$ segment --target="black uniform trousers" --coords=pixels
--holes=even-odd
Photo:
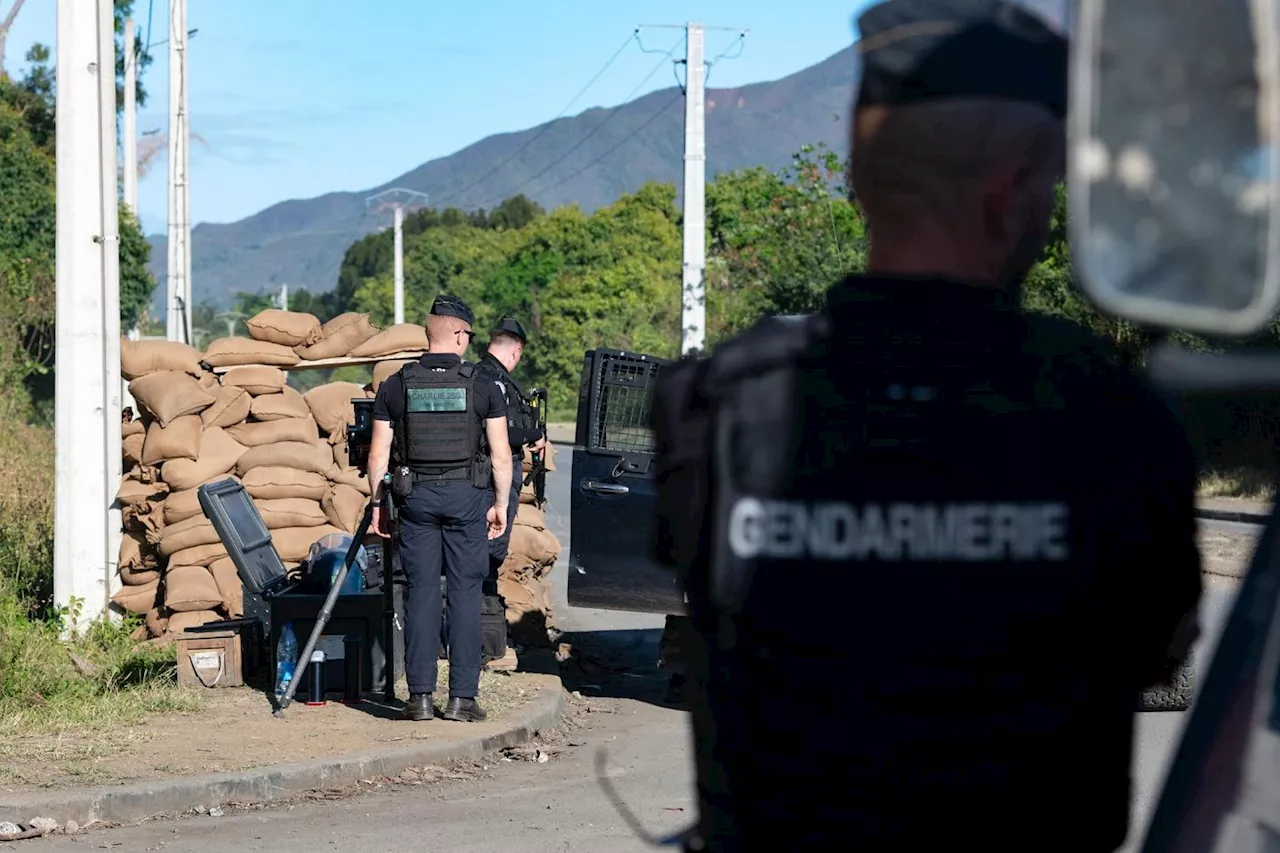
[[[520,490],[522,485],[522,476],[520,472],[520,463],[521,455],[513,451],[513,472],[511,489],[507,514],[507,524],[502,536],[489,540],[490,569],[489,580],[492,584],[496,584],[499,568],[508,554],[511,535],[515,517],[518,511]]]
[[[399,552],[406,576],[405,611],[405,667],[410,693],[433,693],[437,683],[443,609],[440,578],[443,570],[447,588],[449,666],[449,691],[451,697],[474,698],[478,692],[482,642],[481,619],[482,586],[489,569],[486,514],[492,503],[492,490],[473,487],[468,480],[415,484],[411,494],[402,503],[399,522]]]

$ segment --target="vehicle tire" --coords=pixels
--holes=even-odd
[[[1155,686],[1142,692],[1139,702],[1139,711],[1184,711],[1190,707],[1194,695],[1196,683],[1195,663],[1188,661],[1173,672],[1172,684]]]

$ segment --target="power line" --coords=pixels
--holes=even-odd
[[[593,127],[573,146],[560,157],[542,170],[503,195],[495,201],[499,204],[503,199],[512,197],[525,187],[543,177],[564,161],[607,124],[621,109],[629,103],[670,58],[683,41],[683,36],[668,51],[663,54],[663,58],[629,94],[616,106],[612,108],[601,122]],[[649,119],[649,122],[656,118],[656,114]]]
[[[458,190],[446,194],[436,202],[441,203],[457,197],[482,184],[514,159],[547,132],[553,123],[566,115],[573,106],[620,56],[633,41],[639,42],[638,30],[624,41],[609,59],[569,102],[558,115],[544,125],[531,137],[482,177]]]

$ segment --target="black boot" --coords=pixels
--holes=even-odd
[[[443,719],[462,722],[481,722],[487,719],[487,714],[479,705],[474,698],[468,698],[450,697],[447,705],[442,714]]]
[[[426,721],[434,718],[434,712],[431,693],[411,694],[409,700],[405,705],[402,712],[402,718],[406,720],[419,721]]]

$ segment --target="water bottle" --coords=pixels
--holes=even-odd
[[[298,654],[299,650],[296,636],[293,631],[291,622],[287,622],[281,632],[277,650],[277,675],[276,696],[283,696],[295,674]]]

